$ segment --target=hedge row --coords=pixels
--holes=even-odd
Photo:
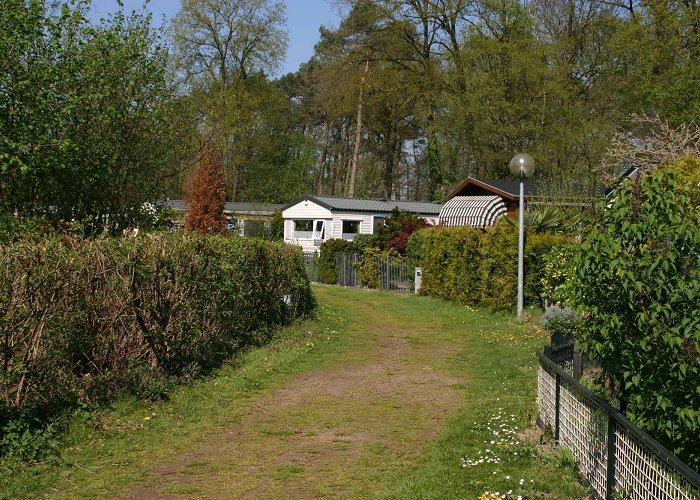
[[[502,223],[485,231],[464,227],[455,228],[435,227],[418,231],[411,236],[408,246],[408,254],[413,263],[423,268],[422,294],[458,301],[467,305],[509,310],[517,305],[517,258],[518,238],[517,227]],[[554,247],[571,241],[566,237],[546,234],[531,234],[526,237],[525,261],[524,300],[526,304],[539,304],[543,295],[542,274],[544,256]]]
[[[134,239],[108,239],[84,242],[54,239],[39,244],[19,243],[0,247],[0,377],[0,425],[20,412],[44,419],[78,403],[109,399],[126,390],[147,387],[150,381],[167,378],[180,381],[211,369],[242,348],[265,340],[266,332],[314,309],[314,302],[299,250],[285,245],[246,239],[186,236],[150,236]]]

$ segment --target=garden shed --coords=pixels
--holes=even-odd
[[[431,224],[437,224],[443,203],[435,203],[358,199],[306,196],[283,208],[282,214],[284,219],[284,242],[301,246],[305,253],[312,253],[317,250],[322,242],[329,239],[340,238],[352,241],[357,234],[374,234],[377,229],[391,213],[395,209],[416,214]]]

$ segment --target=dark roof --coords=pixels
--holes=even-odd
[[[484,180],[468,177],[465,181],[456,188],[448,197],[448,200],[456,196],[485,194],[487,192],[499,195],[509,199],[514,199],[519,197],[519,186],[520,182],[516,180]],[[538,188],[537,183],[527,180],[524,184],[525,196],[536,196]]]
[[[483,195],[489,193],[496,194],[513,201],[519,197],[519,180],[485,180],[469,177],[461,184],[448,196],[448,200],[456,196],[473,195]],[[578,191],[581,193],[579,198],[602,197],[606,191],[605,186],[599,186],[581,187]],[[524,181],[524,191],[525,197],[536,197],[540,195],[538,182]],[[547,196],[546,192],[543,196]]]
[[[317,204],[331,211],[365,212],[380,213],[388,213],[397,208],[402,211],[423,214],[427,214],[438,215],[443,204],[434,202],[419,202],[397,201],[375,200],[306,196],[282,208],[287,209],[303,201],[307,200]]]
[[[276,210],[280,210],[285,206],[281,204],[255,203],[249,202],[226,202],[224,208],[225,212],[237,214],[258,215],[272,215]],[[161,200],[156,204],[181,211],[187,211],[187,203],[183,200],[165,199],[167,200]]]

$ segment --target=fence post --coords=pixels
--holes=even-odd
[[[578,343],[575,343],[573,349],[573,376],[576,380],[580,380],[582,375],[583,367],[582,360],[581,349]]]
[[[560,394],[561,378],[558,372],[555,375],[555,422],[554,437],[557,442],[559,440],[560,418]]]
[[[615,421],[611,414],[608,412],[607,435],[607,459],[606,482],[606,498],[612,498],[615,490],[615,465],[616,444]]]

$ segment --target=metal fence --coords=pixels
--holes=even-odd
[[[310,282],[320,282],[319,261],[319,256],[317,252],[312,254],[308,253],[304,253],[304,263],[307,276]]]
[[[605,401],[581,385],[558,365],[543,354],[538,352],[540,362],[538,374],[538,426],[551,429],[561,446],[570,449],[577,462],[580,473],[586,480],[597,498],[662,499],[700,500],[700,476]]]
[[[414,277],[405,259],[399,257],[383,256],[366,256],[362,257],[357,254],[335,254],[338,284],[342,286],[356,287],[361,286],[358,270],[358,264],[361,259],[372,259],[374,263],[380,271],[381,275],[379,290],[392,291],[409,292],[413,290],[413,281]]]

